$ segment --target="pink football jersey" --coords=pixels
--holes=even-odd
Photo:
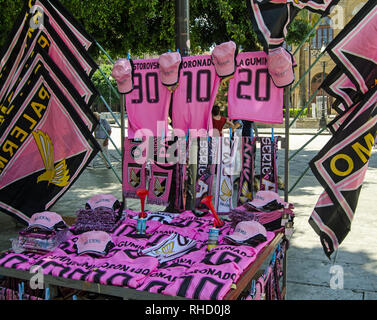
[[[238,119],[254,121],[266,123],[283,123],[283,88],[277,88],[271,79],[267,67],[267,54],[262,50],[257,52],[242,52],[237,55],[237,67],[233,78],[229,80],[228,99],[228,115],[230,119]]]
[[[171,93],[168,88],[161,83],[158,59],[133,60],[133,83],[134,89],[128,94],[126,94],[126,108],[128,115],[128,138],[140,138],[143,136],[161,136],[163,130],[165,135],[167,134],[167,120],[171,97]]]
[[[205,136],[207,131],[212,129],[212,115],[211,113],[213,104],[216,97],[220,81],[220,79],[217,75],[210,55],[203,55],[199,56],[182,57],[182,67],[180,71],[179,85],[175,90],[173,94],[173,106],[172,117],[173,127],[177,136],[185,136],[188,129],[193,129],[198,130],[197,136]],[[192,132],[193,136],[196,133]]]

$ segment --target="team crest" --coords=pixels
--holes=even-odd
[[[156,197],[160,197],[165,193],[166,189],[166,178],[162,178],[160,181],[160,178],[156,177],[155,176],[153,187],[153,193],[154,193]]]
[[[141,172],[140,168],[132,167],[131,169],[129,166],[128,171],[128,182],[132,187],[136,188],[140,186],[141,182]]]
[[[43,133],[40,129],[32,133],[43,161],[46,171],[40,175],[37,179],[37,183],[43,181],[47,181],[48,185],[53,184],[60,187],[64,187],[68,185],[70,176],[67,167],[65,158],[55,165],[54,158],[54,150],[52,142],[50,138],[47,133]]]

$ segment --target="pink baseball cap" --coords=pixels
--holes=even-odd
[[[131,92],[133,89],[132,68],[132,66],[130,60],[123,58],[122,59],[118,59],[113,66],[112,75],[117,82],[119,92],[125,94]]]
[[[214,64],[216,72],[219,77],[225,77],[234,74],[236,67],[236,45],[233,41],[229,41],[218,45],[213,49],[212,54],[212,60]]]
[[[287,203],[283,201],[277,193],[273,191],[266,191],[262,190],[257,192],[252,201],[248,202],[251,205],[256,208],[261,208],[274,201],[275,201],[279,204],[285,206]]]
[[[115,210],[118,208],[119,201],[116,197],[111,194],[97,194],[88,200],[86,207],[88,209],[95,209],[101,207],[109,208]]]
[[[103,231],[90,231],[82,234],[77,241],[75,245],[78,255],[91,253],[90,254],[102,255],[106,255],[110,249],[114,246],[111,236],[107,233]]]
[[[45,211],[33,214],[30,219],[29,224],[26,230],[29,230],[33,228],[40,228],[50,230],[65,229],[63,228],[67,227],[64,221],[60,215],[55,212]]]
[[[269,73],[276,87],[280,88],[285,87],[293,83],[295,78],[293,68],[293,56],[287,50],[282,47],[279,47],[274,49],[270,49],[268,54],[267,63]]]
[[[252,242],[253,240],[256,242],[261,242],[266,241],[267,237],[267,231],[263,225],[256,221],[242,221],[237,224],[235,229],[232,235],[229,235],[223,238],[225,239],[239,244],[244,243]]]
[[[182,59],[180,53],[178,52],[168,52],[161,55],[160,54],[159,61],[160,75],[162,84],[166,85],[167,86],[175,85],[178,81],[179,77],[179,71],[181,64]]]

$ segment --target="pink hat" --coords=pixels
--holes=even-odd
[[[119,92],[125,94],[131,92],[133,89],[132,68],[132,66],[130,60],[123,58],[116,61],[113,67],[112,74],[112,75],[117,82]]]
[[[111,236],[107,233],[103,231],[91,231],[84,233],[80,236],[75,245],[77,249],[77,254],[82,255],[80,254],[92,253],[100,255],[106,255],[110,249],[113,245]]]
[[[26,229],[37,228],[41,228],[51,230],[55,230],[61,227],[67,226],[65,224],[65,223],[60,215],[54,212],[44,211],[45,212],[41,212],[33,214],[30,219],[28,228]]]
[[[116,205],[118,201],[118,199],[111,194],[98,194],[89,199],[86,205],[87,209],[95,209],[101,207],[109,208],[115,210],[114,205]]]
[[[288,51],[282,47],[279,47],[274,49],[269,50],[267,62],[268,70],[271,77],[276,87],[281,88],[289,85],[294,82],[293,59],[292,55]]]
[[[230,76],[235,72],[236,68],[236,58],[235,60],[236,52],[236,45],[233,41],[229,41],[216,46],[212,52],[212,60],[214,64],[218,76],[223,77]]]
[[[284,206],[286,205],[286,201],[285,203],[276,192],[270,191],[265,191],[261,190],[263,191],[258,191],[252,201],[248,202],[251,205],[256,208],[261,208],[274,201]]]
[[[242,221],[237,224],[233,234],[225,237],[224,238],[233,242],[240,243],[245,243],[250,242],[250,240],[259,238],[263,241],[266,241],[267,237],[267,232],[264,226],[258,222],[256,221]]]
[[[182,61],[181,56],[179,52],[168,52],[161,55],[160,54],[159,60],[159,64],[161,80],[162,83],[167,86],[175,85],[178,81],[179,77],[179,69]]]

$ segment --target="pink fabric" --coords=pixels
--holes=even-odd
[[[137,221],[137,217],[139,213],[140,212],[134,212],[136,213],[135,218],[128,218],[123,221],[113,232],[114,237],[115,236],[119,236],[136,237],[137,233],[136,231]],[[146,235],[154,233],[161,225],[161,223],[157,221],[147,221],[146,224]]]
[[[143,60],[133,60],[134,65],[133,82],[134,88],[131,93],[126,95],[126,108],[128,115],[128,138],[147,136],[161,136],[163,131],[167,134],[167,124],[168,114],[171,97],[170,90],[161,83],[158,59],[147,59]],[[137,131],[139,134],[136,136]]]
[[[119,252],[110,258],[106,258],[101,263],[96,266],[95,270],[91,271],[87,278],[87,281],[108,285],[136,288],[142,284],[147,276],[157,268],[158,264],[158,260],[153,257],[141,257],[134,259],[132,259],[123,252]]]
[[[91,256],[87,255],[79,256],[75,254],[67,254],[65,251],[58,248],[43,258],[38,261],[34,266],[39,266],[42,268],[43,274],[47,275],[47,274],[55,276],[77,280],[81,280],[86,281],[88,275],[91,269],[93,269],[96,265],[96,259]]]
[[[204,258],[201,262],[209,265],[221,265],[225,263],[233,262],[239,266],[242,273],[252,262],[256,260],[257,255],[255,249],[249,246],[238,246],[223,244],[212,249],[208,252],[206,252],[206,256]]]
[[[175,131],[175,135],[180,136],[186,136],[187,130],[191,129],[200,130],[196,136],[206,136],[208,130],[212,129],[212,116],[211,112],[218,90],[220,79],[217,75],[210,55],[203,55],[199,56],[182,57],[182,67],[180,71],[179,85],[173,94],[172,122],[174,129],[180,129]],[[195,136],[194,132],[191,133]]]
[[[18,253],[6,252],[2,254],[0,254],[0,266],[5,268],[9,268],[19,270],[26,270],[26,271],[30,270],[31,266],[34,264],[43,257],[46,255],[42,255],[34,253]]]
[[[236,282],[240,278],[241,270],[237,264],[230,262],[218,266],[216,265],[208,265],[201,263],[196,264],[189,269],[172,284],[166,287],[163,291],[164,294],[175,296],[180,296],[193,299],[208,300],[222,300],[226,294],[230,289],[232,284]]]
[[[206,230],[211,227],[213,226],[214,220],[213,216],[209,213],[204,216],[200,217],[198,217],[191,211],[184,211],[184,212],[180,214],[169,223],[173,225],[186,228],[188,227],[193,229],[197,229],[197,231],[201,231]]]
[[[177,227],[173,225],[163,225],[159,224],[161,225],[156,229],[148,240],[148,244],[147,248],[153,246],[157,244],[161,241],[167,238],[173,234],[174,233],[180,234],[181,236],[190,238],[191,239],[195,239],[195,235],[199,232],[193,228],[187,228]]]
[[[185,267],[174,267],[168,268],[158,269],[152,272],[148,275],[143,283],[137,290],[150,292],[155,293],[161,293],[167,286],[172,284],[183,274],[186,269]]]
[[[240,52],[237,56],[237,68],[233,78],[229,80],[228,99],[228,115],[230,119],[239,119],[269,123],[283,123],[283,89],[276,87],[270,78],[267,68],[267,54],[263,51],[258,52]]]

